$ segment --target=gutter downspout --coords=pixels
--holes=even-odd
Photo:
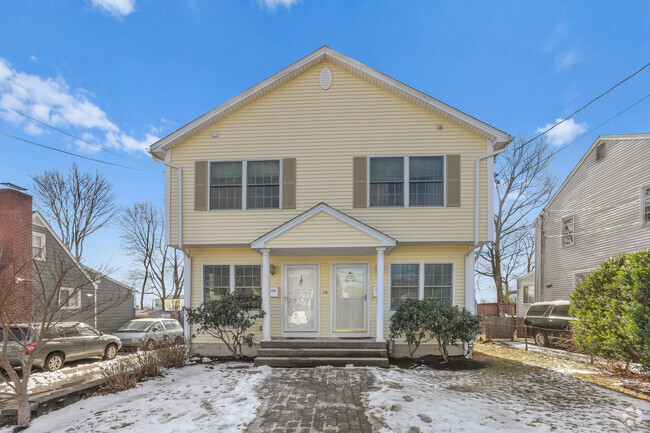
[[[496,151],[491,152],[481,156],[476,159],[475,166],[475,218],[474,241],[474,248],[478,247],[479,241],[479,219],[480,187],[479,176],[480,178],[480,161],[487,158],[495,156],[506,151],[509,147],[504,147],[503,149]]]
[[[167,162],[159,158],[152,154],[152,157],[155,161],[167,166],[174,168],[178,170],[178,242],[179,244],[178,249],[183,250],[183,227],[182,220],[183,215],[182,208],[183,210],[182,201],[182,167],[178,165]]]

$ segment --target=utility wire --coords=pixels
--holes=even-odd
[[[0,107],[10,110],[27,118],[59,132],[82,142],[89,145],[129,161],[135,163],[144,167],[148,167],[148,166],[132,158],[122,155],[118,153],[105,148],[97,144],[92,143],[47,123],[22,112],[13,108],[0,103]]]
[[[640,103],[646,99],[650,97],[650,93],[644,97],[634,103],[618,113],[603,122],[602,123],[586,132],[571,142],[566,144],[549,155],[549,158],[553,156],[561,151],[565,149],[569,146],[575,143],[587,135],[609,122],[627,111]]]
[[[142,172],[159,173],[158,171],[141,169],[134,167],[127,166],[115,163],[80,155],[76,153],[68,151],[45,145],[32,141],[25,139],[1,132],[0,131],[0,135],[10,138],[28,143],[44,148],[76,157],[100,163]]]
[[[650,65],[650,63],[647,63],[641,68],[635,72],[613,86],[606,91],[595,98],[591,100],[586,104],[563,119],[559,122],[553,125],[540,133],[531,139],[522,144],[521,146],[524,146],[535,140],[540,137],[546,134],[556,127],[568,120],[578,113],[586,108],[594,102],[601,98],[612,91],[617,87],[641,72]]]

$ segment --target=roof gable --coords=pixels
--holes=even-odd
[[[170,149],[275,89],[322,62],[327,61],[339,67],[407,100],[494,142],[494,149],[504,148],[514,138],[507,134],[470,116],[465,113],[439,101],[342,54],[325,46],[268,78],[153,144],[150,148],[150,153],[161,158],[165,151]]]
[[[397,244],[396,240],[365,224],[335,209],[324,203],[321,203],[260,237],[251,243],[251,248],[258,249],[276,246],[285,247],[297,247],[301,245],[291,245],[303,236],[309,235],[309,245],[322,247],[359,246],[376,246],[393,247]],[[332,232],[340,233],[347,241],[341,243],[340,236],[332,238]],[[314,227],[324,228],[321,232],[316,234],[312,231]]]

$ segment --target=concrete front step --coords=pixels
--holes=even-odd
[[[379,342],[369,339],[365,340],[347,339],[275,339],[268,341],[260,341],[260,349],[290,349],[294,348],[327,349],[386,349],[385,343]]]
[[[301,347],[299,348],[260,348],[257,352],[257,356],[262,357],[280,357],[284,358],[297,357],[306,357],[311,358],[315,357],[338,358],[370,358],[387,357],[387,353],[386,349],[348,348],[310,348]]]
[[[359,358],[337,357],[265,357],[257,356],[254,361],[254,366],[289,367],[307,367],[330,366],[343,367],[349,365],[360,367],[378,367],[387,368],[390,364],[386,357]]]

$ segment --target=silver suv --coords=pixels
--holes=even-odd
[[[48,331],[47,342],[38,349],[34,355],[33,366],[49,371],[59,370],[65,362],[100,356],[107,360],[114,358],[121,347],[120,339],[111,335],[106,335],[86,324],[66,322],[55,325]],[[13,366],[20,366],[22,358],[30,354],[38,338],[39,324],[19,324],[11,326],[12,339],[7,342],[7,354]]]
[[[184,341],[184,331],[182,326],[177,320],[168,318],[143,318],[132,320],[120,327],[115,334],[121,339],[124,348],[134,349],[143,347],[149,350],[154,348],[157,344],[182,344]]]

